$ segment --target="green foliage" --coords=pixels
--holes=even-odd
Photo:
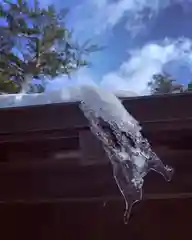
[[[19,91],[19,87],[18,89],[17,83],[16,85],[13,81],[9,80],[8,76],[6,75],[4,75],[0,73],[0,94],[7,93],[18,93]]]
[[[184,92],[183,85],[176,83],[175,79],[173,79],[167,74],[156,74],[153,76],[153,80],[148,83],[148,86],[151,90],[152,94],[166,94],[178,92]]]
[[[192,91],[192,81],[190,82],[189,83],[187,89],[187,91]]]
[[[65,74],[69,75],[80,68],[88,65],[87,56],[91,53],[102,49],[96,45],[92,45],[90,41],[86,41],[82,46],[73,41],[73,34],[67,28],[64,21],[67,13],[67,9],[62,9],[58,13],[53,5],[50,5],[46,8],[41,8],[37,0],[34,0],[34,7],[30,8],[26,0],[19,0],[15,3],[5,0],[0,3],[0,17],[3,17],[6,21],[8,25],[0,25],[0,31],[3,37],[1,39],[2,42],[0,50],[0,72],[7,75],[9,80],[18,86],[16,87],[21,90],[24,84],[26,84],[26,78],[32,75],[31,79],[35,78],[40,80],[46,78],[53,79],[58,76]],[[31,91],[31,86],[29,86],[29,91]],[[5,40],[9,38],[9,42]]]

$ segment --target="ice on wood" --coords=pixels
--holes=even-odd
[[[96,87],[86,86],[81,88],[81,99],[80,107],[86,117],[89,121],[91,130],[102,143],[105,150],[113,166],[113,174],[120,191],[124,198],[125,199],[126,207],[124,218],[126,223],[129,217],[131,209],[134,203],[142,199],[142,194],[143,178],[150,170],[154,170],[164,176],[167,181],[171,180],[171,177],[173,172],[172,168],[165,166],[155,153],[153,152],[149,143],[142,135],[140,131],[141,127],[136,119],[128,113],[120,101],[113,94]]]
[[[126,206],[125,217],[125,221],[127,221],[133,204],[142,198],[143,177],[151,170],[157,171],[164,176],[166,180],[170,181],[172,174],[172,169],[164,165],[158,157],[152,150],[146,138],[143,138],[140,131],[141,127],[137,121],[126,110],[118,98],[113,94],[103,90],[99,87],[87,86],[80,86],[78,87],[62,88],[62,89],[40,94],[20,94],[0,95],[0,108],[16,107],[32,105],[39,105],[56,103],[80,101],[80,107],[89,121],[91,130],[98,138],[102,143],[105,150],[111,161],[113,168],[113,174],[120,191],[125,199]],[[133,96],[133,94],[128,92],[123,96]],[[118,95],[120,98],[121,94]]]

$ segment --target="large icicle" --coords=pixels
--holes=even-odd
[[[81,87],[81,94],[82,100],[80,104],[80,107],[86,117],[89,121],[91,130],[102,143],[105,150],[112,164],[114,177],[121,193],[125,199],[126,207],[124,218],[125,222],[127,222],[130,214],[131,209],[134,203],[142,199],[142,194],[143,178],[150,170],[154,170],[164,176],[167,181],[171,180],[171,177],[173,172],[172,168],[163,165],[162,161],[158,157],[152,150],[147,140],[140,133],[141,128],[139,124],[126,110],[118,98],[114,95],[97,87],[87,86]]]

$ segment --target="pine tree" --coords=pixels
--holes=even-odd
[[[30,90],[32,81],[34,79],[42,80],[46,78],[53,79],[58,76],[65,74],[69,75],[73,72],[80,68],[88,65],[86,58],[92,52],[100,50],[97,45],[91,45],[88,40],[84,45],[80,46],[73,41],[73,34],[67,28],[64,21],[67,10],[63,9],[58,13],[53,5],[50,5],[46,8],[40,8],[38,1],[35,0],[33,8],[30,8],[26,0],[18,0],[17,3],[12,3],[8,1],[4,0],[4,2],[0,4],[0,14],[6,21],[8,25],[0,25],[0,32],[6,32],[11,40],[10,43],[13,44],[9,47],[7,46],[6,52],[0,51],[0,70],[2,75],[6,75],[10,81],[17,85],[17,89],[22,90],[20,89]]]
[[[148,86],[151,90],[152,94],[166,94],[170,93],[183,92],[184,90],[184,89],[183,85],[180,84],[175,82],[175,79],[172,79],[168,74],[164,73],[165,74],[156,74],[153,76],[153,80],[148,83]]]

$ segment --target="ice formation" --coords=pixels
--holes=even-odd
[[[112,164],[114,177],[121,193],[125,200],[126,205],[125,216],[125,222],[127,222],[132,207],[134,203],[142,199],[142,189],[144,176],[151,170],[157,171],[164,176],[167,181],[171,180],[172,172],[172,168],[164,165],[158,157],[152,150],[147,140],[142,137],[140,125],[125,109],[118,98],[113,94],[103,90],[100,87],[86,86],[72,87],[39,94],[28,94],[22,93],[20,94],[0,95],[0,108],[15,107],[33,105],[40,105],[56,103],[80,101],[80,107],[84,114],[90,122],[90,129],[102,143],[105,150]],[[136,94],[129,92],[124,92],[122,97],[135,96]],[[121,98],[122,93],[118,94]]]
[[[142,194],[143,178],[150,170],[154,170],[164,176],[167,181],[170,181],[173,172],[172,168],[165,166],[155,153],[152,150],[148,141],[141,135],[141,127],[137,121],[128,113],[120,101],[113,94],[96,87],[85,86],[81,88],[81,100],[80,107],[86,117],[89,121],[91,130],[102,143],[105,150],[113,166],[113,174],[119,189],[125,200],[126,208],[124,216],[125,223],[128,221],[131,209],[134,203],[142,199]]]

